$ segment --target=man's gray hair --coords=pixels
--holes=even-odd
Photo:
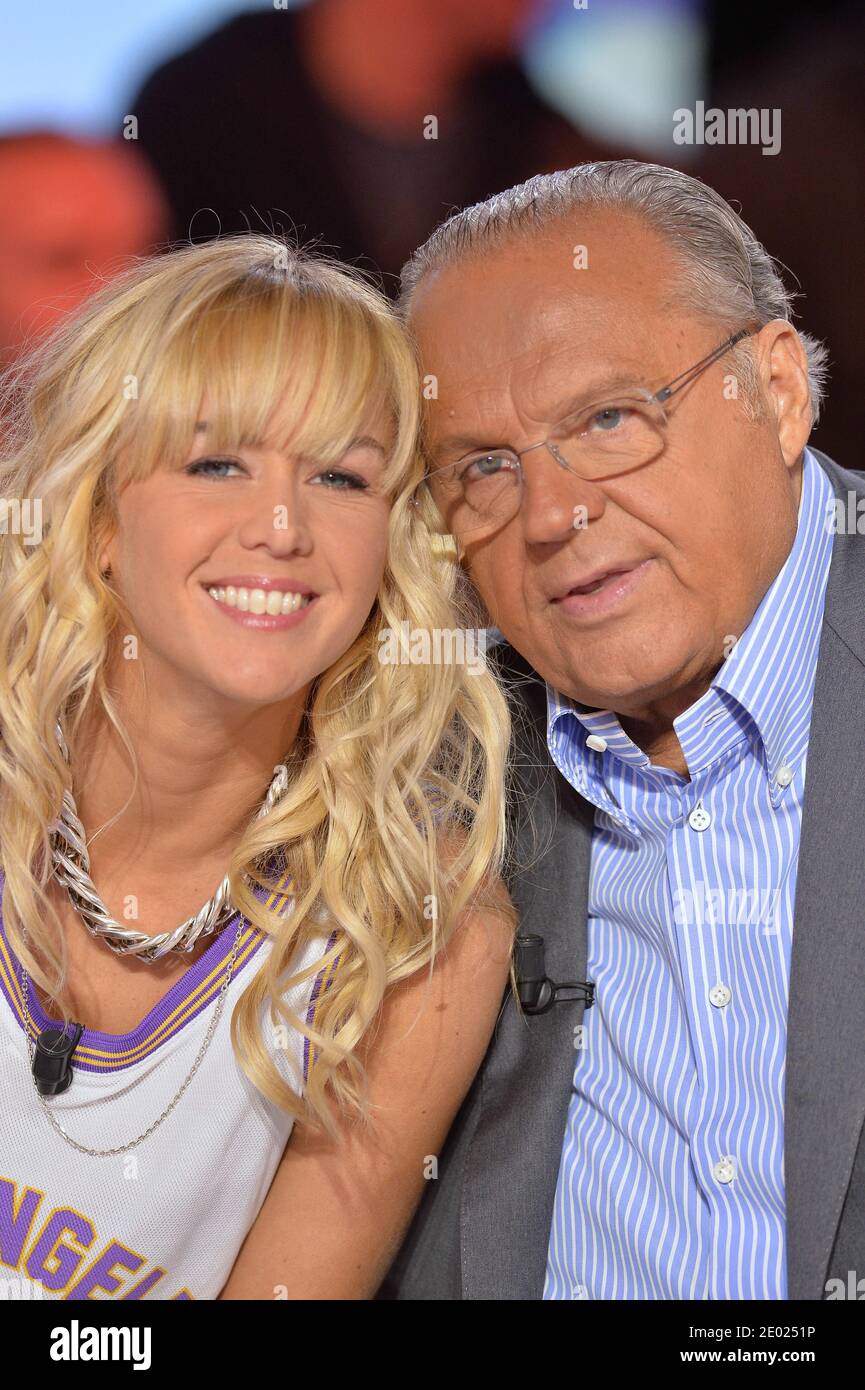
[[[677,282],[677,302],[688,311],[733,331],[744,326],[761,326],[776,318],[791,320],[796,293],[787,289],[773,260],[744,221],[718,193],[703,182],[673,168],[625,159],[582,164],[567,170],[534,176],[525,182],[456,213],[443,222],[406,262],[401,277],[400,311],[407,319],[416,286],[429,272],[538,231],[568,215],[594,208],[618,209],[639,215],[677,251],[682,270]],[[829,362],[827,348],[811,334],[799,333],[806,355],[813,424],[818,420]],[[757,410],[758,381],[750,340],[746,339],[733,352],[744,385],[747,404]]]

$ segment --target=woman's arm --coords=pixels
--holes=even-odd
[[[373,1297],[398,1250],[424,1188],[426,1161],[440,1153],[449,1129],[485,1054],[497,1019],[507,983],[513,935],[506,892],[501,888],[503,911],[466,912],[435,966],[431,981],[425,969],[387,991],[372,1042],[359,1052],[367,1067],[376,1130],[366,1136],[356,1124],[341,1125],[344,1141],[339,1143],[296,1125],[266,1198],[219,1297],[223,1299],[320,1299],[361,1300]]]

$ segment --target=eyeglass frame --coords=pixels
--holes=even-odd
[[[662,405],[697,378],[744,338],[760,330],[742,328],[690,367],[685,369],[659,390],[646,396],[646,403]],[[541,447],[547,447],[555,461],[563,468],[580,476],[561,456],[548,434],[546,438],[519,451],[509,448],[503,451],[513,455],[520,464],[524,454]],[[475,453],[482,454],[483,450],[470,451],[455,462],[442,466],[449,469],[456,468]],[[431,474],[427,474],[416,486],[428,486]],[[415,507],[420,505],[414,495],[410,500]],[[621,474],[613,474],[609,476],[621,476]],[[583,481],[602,481],[588,479]]]

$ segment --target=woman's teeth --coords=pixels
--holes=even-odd
[[[211,587],[207,590],[211,597],[227,606],[234,607],[241,611],[261,615],[265,614],[273,616],[290,614],[309,604],[314,595],[303,595],[288,591],[238,588],[228,586],[224,588],[218,587]]]

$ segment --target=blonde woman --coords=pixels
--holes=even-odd
[[[501,884],[508,707],[490,672],[461,664],[379,659],[393,632],[459,628],[468,613],[457,568],[433,548],[418,485],[416,362],[385,301],[357,275],[261,235],[175,251],[142,263],[87,302],[5,387],[2,486],[8,517],[41,510],[41,539],[11,524],[0,540],[0,862],[3,871],[0,937],[0,1213],[6,1274],[56,1299],[371,1298],[384,1275],[488,1042],[507,983],[514,914]]]

